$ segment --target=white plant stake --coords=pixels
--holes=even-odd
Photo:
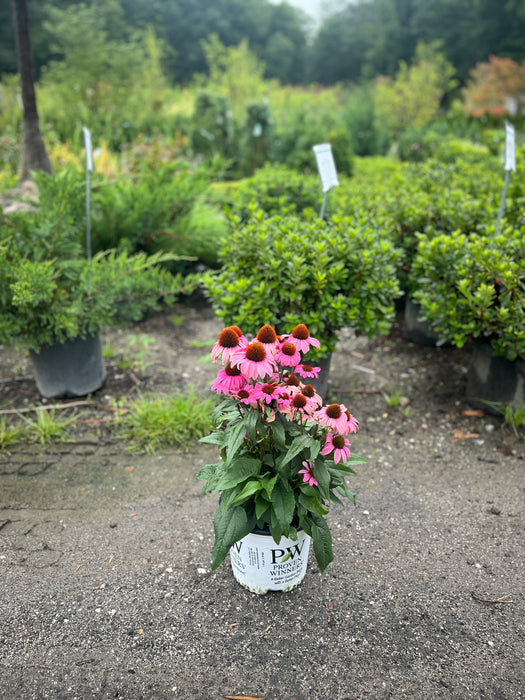
[[[323,194],[323,201],[320,214],[320,219],[324,218],[328,193],[328,191],[339,184],[336,168],[330,143],[325,143],[312,146],[315,155],[322,186]]]
[[[84,142],[86,158],[86,250],[87,258],[91,260],[91,241],[90,218],[90,174],[93,170],[92,145],[90,132],[84,125],[83,130]]]
[[[506,121],[505,124],[505,151],[504,162],[505,176],[503,189],[500,204],[496,229],[496,235],[500,233],[501,222],[503,218],[505,210],[505,203],[510,176],[510,171],[516,171],[515,131],[514,127],[510,122]]]

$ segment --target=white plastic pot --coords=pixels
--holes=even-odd
[[[283,536],[277,545],[271,535],[261,530],[256,530],[234,544],[230,549],[230,560],[235,579],[244,587],[256,594],[264,594],[271,590],[280,591],[289,591],[299,584],[304,578],[306,571],[311,538],[302,530],[298,530],[298,539],[294,541]]]

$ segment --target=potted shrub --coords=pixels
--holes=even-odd
[[[40,206],[34,214],[0,217],[0,345],[13,345],[30,351],[39,389],[45,397],[85,395],[99,388],[103,384],[105,374],[99,336],[100,331],[104,326],[126,325],[142,318],[147,311],[160,307],[160,302],[175,300],[185,287],[182,278],[172,274],[161,265],[175,257],[161,253],[151,256],[141,253],[132,256],[114,251],[100,252],[91,259],[85,259],[79,227],[74,221],[79,209],[66,206],[67,199],[46,198],[45,192],[41,197]],[[67,176],[61,185],[67,184]]]
[[[355,499],[345,483],[346,476],[355,474],[351,466],[367,461],[350,452],[349,435],[358,431],[359,423],[341,403],[322,407],[322,400],[309,382],[314,373],[303,361],[305,352],[320,345],[304,324],[299,324],[286,335],[278,336],[272,326],[265,324],[250,343],[236,326],[224,328],[210,353],[214,361],[221,360],[222,366],[211,389],[226,397],[213,413],[214,431],[201,441],[217,445],[220,449],[221,461],[203,467],[197,477],[205,482],[204,490],[221,495],[214,520],[215,540],[212,556],[212,569],[216,568],[229,553],[235,578],[253,593],[265,593],[269,590],[288,590],[298,584],[305,575],[310,539],[321,572],[333,559],[331,534],[326,519],[331,503],[342,504],[341,498]]]
[[[422,318],[432,326],[442,339],[460,347],[474,340],[474,356],[469,376],[467,395],[473,400],[502,402],[518,406],[525,403],[525,241],[522,230],[506,226],[498,236],[491,232],[484,236],[466,236],[458,232],[450,235],[441,235],[431,239],[420,236],[418,250],[411,273],[415,301],[420,305]]]
[[[392,243],[370,224],[360,224],[342,217],[334,217],[329,221],[323,221],[313,214],[302,219],[292,216],[267,218],[260,212],[243,226],[232,230],[223,241],[220,256],[222,267],[218,273],[210,273],[204,279],[205,290],[219,317],[227,325],[238,325],[253,337],[262,322],[278,327],[293,328],[300,323],[305,323],[314,337],[320,339],[322,350],[314,349],[311,359],[329,358],[335,347],[339,330],[350,325],[357,334],[365,334],[372,337],[379,333],[387,333],[394,317],[394,299],[400,292],[395,268],[398,254]]]

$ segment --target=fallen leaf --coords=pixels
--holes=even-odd
[[[459,440],[466,439],[479,438],[481,434],[477,433],[469,433],[465,432],[461,429],[457,429],[453,431],[454,440],[453,438],[452,443],[454,443],[458,441]]]
[[[124,470],[129,472],[133,471],[135,467],[133,466],[127,466],[123,468],[125,469]]]

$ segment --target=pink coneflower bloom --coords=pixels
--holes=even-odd
[[[257,399],[254,395],[254,387],[248,384],[244,384],[246,385],[238,391],[233,397],[242,403],[246,405],[256,405]]]
[[[211,352],[211,358],[214,363],[222,356],[222,364],[225,365],[229,362],[233,353],[237,350],[247,345],[248,342],[238,327],[232,326],[223,329],[219,335],[217,342],[213,346]]]
[[[276,361],[281,365],[287,367],[296,367],[301,361],[301,356],[295,345],[291,342],[285,341],[278,350],[275,356]]]
[[[276,368],[275,360],[267,352],[261,343],[255,341],[247,345],[239,348],[232,354],[231,363],[234,366],[238,366],[245,377],[252,379],[263,378],[273,373]]]
[[[212,391],[215,391],[219,394],[223,393],[228,395],[237,392],[245,386],[246,382],[246,378],[241,373],[240,369],[237,367],[232,367],[230,363],[218,371],[217,377],[210,387]]]
[[[297,393],[292,396],[290,406],[293,410],[295,415],[297,415],[301,418],[307,417],[308,413],[308,398],[301,393]]]
[[[321,368],[319,367],[313,367],[309,365],[305,364],[299,364],[295,369],[296,374],[303,378],[318,378]]]
[[[359,422],[353,415],[352,416],[348,410],[346,410],[346,414],[348,423],[348,432],[351,433],[357,433],[358,429],[359,429]]]
[[[290,407],[291,403],[292,397],[291,393],[287,391],[283,391],[280,396],[278,400],[278,409],[285,414],[293,418],[293,412]]]
[[[348,418],[347,410],[344,404],[339,404],[335,403],[323,407],[318,411],[316,412],[315,417],[322,426],[326,426],[331,430],[340,434],[345,435],[352,432]]]
[[[345,464],[350,454],[350,442],[342,435],[328,433],[325,444],[321,452],[322,455],[326,455],[334,451],[334,463],[337,464],[341,461]]]
[[[314,466],[312,462],[303,461],[302,463],[305,468],[301,470],[299,470],[298,474],[303,474],[303,482],[307,483],[311,486],[317,486],[318,482],[313,475],[313,470]]]
[[[255,339],[263,345],[263,346],[270,355],[275,355],[279,347],[279,340],[276,333],[274,329],[271,325],[266,324],[260,328]]]
[[[312,412],[322,405],[323,401],[321,396],[315,392],[315,388],[310,384],[302,386],[302,394],[307,398],[308,402],[308,410]]]
[[[254,389],[254,397],[263,401],[264,403],[269,404],[275,399],[275,400],[279,399],[282,394],[284,390],[280,386],[273,382],[269,382],[265,384],[257,385]]]
[[[320,348],[320,342],[316,339],[310,336],[308,328],[305,324],[298,324],[294,329],[291,334],[287,336],[288,340],[293,343],[298,350],[305,353],[309,350],[310,346],[317,348]]]

